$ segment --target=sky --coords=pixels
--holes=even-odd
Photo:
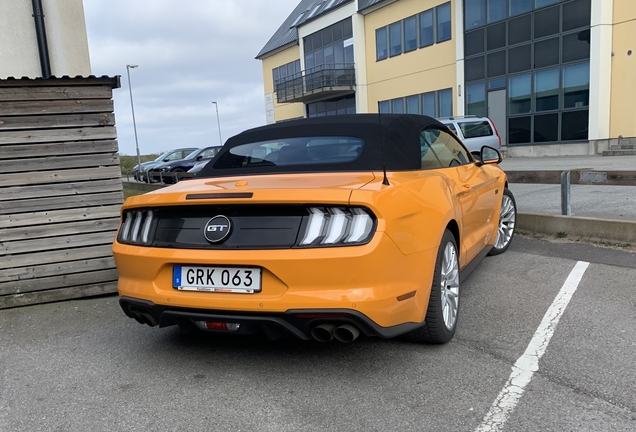
[[[113,91],[120,155],[136,155],[136,149],[126,64],[139,66],[129,70],[139,147],[141,155],[159,153],[174,148],[219,145],[219,121],[222,141],[244,130],[265,124],[265,107],[261,61],[254,58],[301,0],[83,0],[92,71],[95,76],[121,76],[121,88]],[[215,106],[211,101],[217,101],[218,123]]]

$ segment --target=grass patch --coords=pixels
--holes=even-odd
[[[120,165],[122,173],[128,173],[132,172],[133,167],[137,165],[137,157],[135,154],[134,156],[120,155]],[[161,155],[159,154],[151,154],[147,155],[140,155],[141,162],[153,161]]]
[[[132,196],[144,194],[146,192],[139,190],[126,186],[124,183],[123,188],[124,199],[126,199]]]

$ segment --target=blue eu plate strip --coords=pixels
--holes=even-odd
[[[182,266],[174,266],[173,273],[173,287],[180,287],[181,285]]]

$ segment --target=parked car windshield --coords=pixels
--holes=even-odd
[[[247,168],[253,167],[274,166],[315,165],[349,162],[358,158],[363,148],[363,140],[359,138],[336,136],[321,136],[319,137],[297,137],[251,143],[237,146],[219,156],[214,165],[214,169]]]
[[[154,162],[164,162],[162,161],[170,155],[173,152],[169,151],[162,154],[155,159]]]

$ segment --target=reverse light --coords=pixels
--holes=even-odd
[[[202,329],[212,330],[219,331],[236,331],[240,328],[240,324],[238,323],[215,322],[209,321],[194,321],[197,326]]]
[[[307,221],[298,246],[303,247],[335,246],[364,244],[371,240],[375,226],[375,219],[368,209],[357,207],[309,207],[309,215],[305,217]]]

